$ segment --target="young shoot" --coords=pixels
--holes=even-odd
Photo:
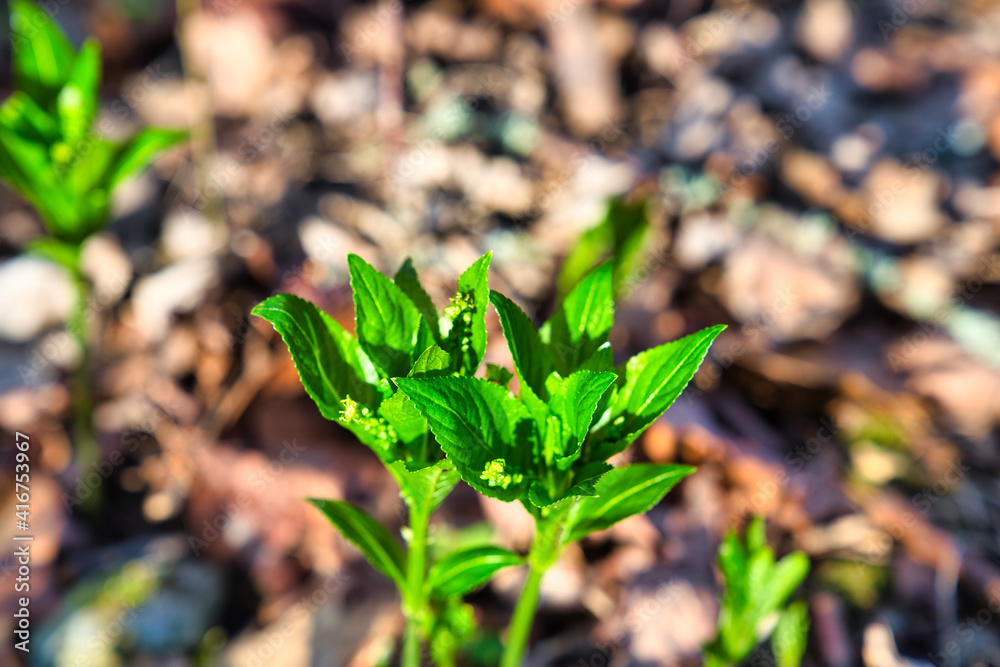
[[[424,416],[439,444],[463,480],[482,494],[508,502],[519,501],[535,519],[535,535],[528,557],[529,572],[514,613],[501,665],[507,667],[521,666],[537,606],[542,578],[568,544],[654,506],[679,481],[694,470],[691,466],[664,464],[636,464],[615,468],[607,460],[627,447],[673,403],[691,379],[722,326],[716,326],[640,353],[616,368],[608,338],[613,322],[613,265],[608,261],[589,273],[539,329],[513,301],[495,291],[490,294],[512,355],[520,385],[519,396],[514,396],[496,371],[486,379],[450,376],[397,378],[396,384]]]

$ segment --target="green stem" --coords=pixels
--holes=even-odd
[[[78,271],[74,277],[78,288],[78,301],[76,310],[68,328],[79,346],[81,355],[78,365],[73,374],[72,388],[73,410],[73,422],[72,427],[74,447],[77,461],[77,473],[82,480],[100,460],[100,446],[93,428],[93,392],[91,371],[92,353],[87,315],[90,304],[91,288],[85,277]],[[79,498],[85,511],[96,511],[100,504],[101,488],[92,488],[86,497]]]
[[[407,566],[407,590],[404,594],[406,604],[404,610],[406,617],[406,626],[402,659],[402,667],[419,667],[421,663],[421,626],[427,603],[424,592],[424,581],[427,569],[427,538],[429,515],[426,511],[411,509],[410,516],[410,524],[411,538],[408,551]]]
[[[529,568],[529,573],[514,611],[506,645],[501,662],[501,667],[521,667],[539,601],[540,586],[545,570],[532,565]]]
[[[562,501],[555,505],[533,512],[536,521],[535,532],[528,558],[529,572],[514,611],[506,644],[500,667],[520,667],[523,660],[538,605],[541,581],[545,573],[558,559],[565,545],[565,531],[567,517],[575,502]]]

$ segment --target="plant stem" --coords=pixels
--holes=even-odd
[[[93,392],[91,371],[92,353],[87,317],[91,293],[90,285],[84,276],[78,271],[74,277],[78,291],[78,301],[76,310],[68,328],[76,340],[80,350],[80,358],[79,363],[73,374],[72,387],[73,415],[72,433],[77,465],[77,473],[80,479],[85,478],[90,468],[99,462],[101,454],[99,444],[93,428]],[[99,486],[92,489],[86,497],[79,499],[85,511],[95,511],[100,505],[101,490]]]
[[[520,667],[522,662],[533,623],[539,600],[540,584],[546,570],[530,565],[528,575],[514,611],[506,645],[501,662],[501,667]]]
[[[528,557],[529,572],[514,611],[500,667],[520,667],[523,660],[539,601],[540,585],[545,573],[559,558],[565,545],[567,520],[573,509],[578,504],[578,500],[562,501],[546,508],[529,508],[535,518],[535,534]]]
[[[422,509],[410,509],[410,524],[411,538],[408,551],[407,566],[407,590],[405,594],[405,603],[406,626],[402,659],[402,667],[419,667],[421,663],[421,624],[425,612],[426,602],[424,592],[424,583],[427,567],[427,538],[429,513]]]

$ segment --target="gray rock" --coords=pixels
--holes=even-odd
[[[19,343],[31,340],[50,328],[62,324],[68,320],[77,304],[77,293],[71,277],[67,270],[49,261],[29,256],[21,256],[0,264],[0,322],[0,339],[10,342]]]

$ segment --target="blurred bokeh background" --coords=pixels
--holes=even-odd
[[[546,579],[531,665],[688,665],[714,633],[718,582],[712,561],[723,533],[762,513],[777,551],[803,549],[814,563],[803,592],[813,618],[807,665],[1000,665],[1000,484],[997,479],[1000,404],[1000,4],[984,0],[813,0],[794,2],[659,0],[280,1],[51,0],[43,4],[77,44],[95,34],[105,47],[101,119],[117,133],[145,123],[192,130],[193,137],[117,193],[112,227],[86,244],[83,264],[96,289],[88,308],[95,327],[93,416],[104,458],[84,470],[73,461],[69,375],[80,353],[63,328],[73,309],[74,287],[63,270],[21,251],[44,230],[30,205],[0,189],[0,593],[0,665],[18,664],[8,630],[14,608],[14,432],[32,438],[32,666],[367,666],[389,664],[402,624],[393,590],[301,497],[348,498],[397,526],[405,514],[393,482],[369,450],[321,416],[303,393],[283,343],[249,309],[271,293],[294,291],[353,327],[345,255],[354,251],[388,273],[410,256],[442,305],[459,271],[488,249],[494,253],[490,282],[542,319],[582,268],[613,254],[623,276],[613,342],[625,355],[719,322],[730,324],[685,395],[627,454],[634,459],[694,463],[700,469],[656,508],[570,550]],[[462,486],[441,511],[438,538],[451,539],[443,522],[518,549],[528,544],[532,524],[520,507],[482,500]],[[482,630],[466,655],[468,665],[490,665],[523,573],[512,568],[472,598]],[[491,313],[488,360],[510,363],[495,315]],[[11,91],[7,43],[0,52],[0,93]]]

